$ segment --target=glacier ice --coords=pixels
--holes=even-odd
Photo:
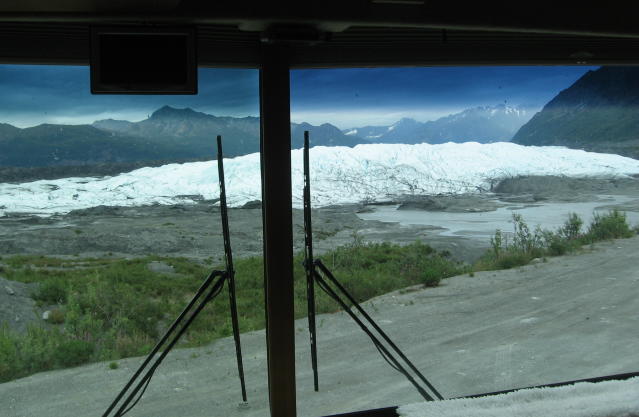
[[[558,147],[530,147],[504,142],[485,144],[469,142],[459,143],[405,145],[401,144],[370,144],[347,147],[315,147],[311,149],[311,172],[313,188],[313,202],[315,206],[390,200],[399,195],[418,194],[460,193],[489,191],[492,184],[503,178],[520,175],[560,175],[576,177],[615,177],[639,174],[639,160],[608,154],[595,153]],[[7,213],[33,213],[44,215],[103,205],[122,206],[186,203],[193,201],[184,196],[200,195],[206,199],[218,198],[218,182],[216,161],[207,161],[143,168],[111,177],[44,180],[18,184],[0,184],[0,215]],[[259,153],[225,159],[228,201],[230,206],[240,206],[249,201],[261,198],[260,169]],[[293,206],[302,207],[302,149],[292,150]]]

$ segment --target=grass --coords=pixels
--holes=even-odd
[[[49,327],[32,326],[23,335],[0,326],[0,383],[46,370],[69,367],[96,361],[111,361],[108,368],[116,370],[118,359],[146,354],[191,297],[211,268],[211,257],[206,264],[184,258],[149,256],[135,259],[107,258],[76,258],[66,259],[41,256],[14,256],[3,258],[4,274],[9,280],[40,283],[33,296],[39,305],[58,305],[50,312]],[[538,227],[531,229],[520,215],[513,214],[513,235],[507,235],[498,230],[491,239],[491,248],[472,268],[452,260],[448,251],[438,252],[429,246],[419,242],[404,246],[387,243],[366,244],[355,231],[352,244],[337,248],[320,256],[324,263],[360,302],[391,291],[416,285],[437,286],[441,279],[465,273],[472,277],[475,271],[511,268],[527,264],[533,259],[561,255],[579,250],[585,245],[604,240],[634,236],[639,230],[630,228],[624,213],[614,210],[604,214],[597,214],[587,228],[577,214],[570,214],[564,225],[553,232]],[[263,280],[263,264],[260,256],[236,260],[237,299],[241,332],[264,329]],[[231,335],[227,298],[224,294],[205,308],[178,345],[184,347],[201,346],[219,338]],[[294,257],[295,317],[300,318],[306,316],[306,287],[302,253]],[[316,290],[316,312],[321,313],[338,312],[338,306],[322,292]],[[160,261],[172,266],[176,274],[171,277],[149,270],[147,266],[151,261]]]
[[[473,266],[473,271],[507,269],[525,265],[537,258],[546,259],[546,257],[562,255],[580,250],[585,245],[617,238],[626,238],[634,236],[639,232],[639,228],[631,228],[627,221],[625,213],[616,210],[612,210],[604,214],[595,213],[592,222],[584,231],[584,222],[576,213],[570,213],[563,226],[554,231],[545,230],[538,226],[532,231],[520,214],[513,214],[513,233],[510,242],[502,230],[497,230],[491,238],[491,248]]]
[[[5,328],[0,329],[0,383],[41,371],[73,366],[96,361],[116,361],[121,358],[146,354],[160,336],[186,304],[212,267],[189,259],[152,256],[134,259],[92,258],[64,259],[35,256],[15,256],[2,259],[6,266],[4,274],[10,280],[40,283],[33,297],[42,305],[56,304],[60,307],[52,311],[48,322],[58,324],[46,328],[33,326],[23,335]],[[418,242],[405,246],[390,244],[363,244],[359,238],[350,245],[338,248],[322,256],[326,264],[360,302],[390,291],[418,284],[435,287],[442,278],[463,273],[465,267],[426,245]],[[264,328],[263,282],[263,264],[261,258],[254,257],[236,260],[237,299],[241,332]],[[200,346],[218,338],[231,335],[227,296],[223,294],[205,308],[183,337],[180,347]],[[306,285],[301,254],[295,257],[295,314],[298,319],[306,315]],[[317,289],[317,313],[336,312],[339,306]],[[172,266],[177,275],[168,276],[149,270],[147,266],[150,261],[160,261]]]
[[[342,247],[321,256],[322,261],[338,278],[343,286],[360,302],[391,291],[419,284],[429,287],[438,285],[441,279],[463,273],[467,267],[450,259],[448,255],[436,251],[428,245],[418,242],[403,247],[389,243],[371,244],[362,244],[356,241],[353,245]],[[296,317],[304,317],[306,308],[306,290],[303,281],[302,255],[295,258],[296,296]],[[338,311],[337,305],[320,291],[316,291],[317,297],[317,311],[321,313]]]

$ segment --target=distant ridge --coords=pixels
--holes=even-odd
[[[513,139],[515,143],[526,145],[559,145],[574,148],[607,153],[614,153],[639,159],[639,67],[602,67],[597,70],[586,73],[570,87],[562,91],[516,133]]]
[[[495,106],[484,106],[472,108],[430,122],[419,122],[409,118],[404,118],[391,126],[367,126],[360,128],[348,129],[343,132],[347,135],[358,136],[376,143],[403,143],[407,144],[426,143],[436,144],[448,142],[461,142],[474,141],[482,143],[488,143],[502,141],[509,141],[521,126],[529,120],[530,114],[526,110],[508,106],[504,104],[499,104]]]
[[[215,135],[224,136],[225,154],[230,157],[248,154],[259,151],[260,120],[256,117],[220,117],[186,108],[179,109],[169,106],[164,106],[151,114],[148,118],[138,122],[111,119],[99,120],[90,125],[67,125],[45,124],[23,129],[4,123],[0,123],[0,171],[11,170],[12,177],[20,178],[20,168],[29,168],[28,178],[38,175],[30,168],[39,167],[70,167],[87,166],[86,170],[68,169],[69,173],[91,175],[100,175],[114,172],[109,166],[120,167],[147,165],[153,166],[163,163],[208,160],[216,158]],[[333,146],[338,145],[350,146],[369,142],[358,137],[346,136],[335,126],[328,124],[317,126],[306,124],[291,124],[293,148],[303,147],[303,130],[310,130],[313,145]],[[65,170],[56,169],[42,172],[54,173],[64,176]],[[100,165],[100,169],[92,171],[91,167]],[[3,177],[0,172],[0,182]]]
[[[158,138],[175,143],[181,143],[207,155],[211,155],[212,145],[212,136],[220,134],[224,137],[225,153],[230,156],[235,156],[247,154],[259,151],[260,120],[256,117],[246,117],[240,118],[225,116],[216,116],[186,108],[180,109],[169,106],[163,106],[146,119],[135,123],[111,120],[95,121],[93,125],[104,130],[150,139]],[[350,146],[369,142],[358,137],[350,137],[345,135],[336,127],[327,123],[320,126],[316,126],[305,123],[299,124],[291,123],[293,149],[303,147],[303,130],[310,130],[312,145],[337,146],[335,145]]]

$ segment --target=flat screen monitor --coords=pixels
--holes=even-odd
[[[197,94],[197,74],[196,36],[194,28],[148,28],[126,27],[94,27],[91,31],[91,93],[96,94]]]

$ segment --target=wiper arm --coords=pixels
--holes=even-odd
[[[317,344],[315,317],[315,300],[314,287],[315,281],[322,290],[341,306],[344,311],[348,314],[369,337],[386,362],[392,367],[406,377],[426,401],[433,401],[434,397],[426,391],[408,371],[404,365],[408,366],[417,377],[432,393],[438,400],[443,400],[443,397],[372,318],[366,312],[350,293],[343,287],[329,269],[318,259],[313,259],[312,223],[310,177],[309,132],[305,130],[303,155],[304,163],[304,220],[305,254],[304,266],[307,280],[307,296],[308,318],[311,348],[311,356],[315,391],[318,391]],[[365,321],[361,320],[352,310],[348,302],[363,316]],[[381,341],[369,327],[366,323],[370,324],[375,332],[381,336]],[[392,352],[398,355],[401,362],[394,356]],[[385,346],[382,340],[391,348]]]

